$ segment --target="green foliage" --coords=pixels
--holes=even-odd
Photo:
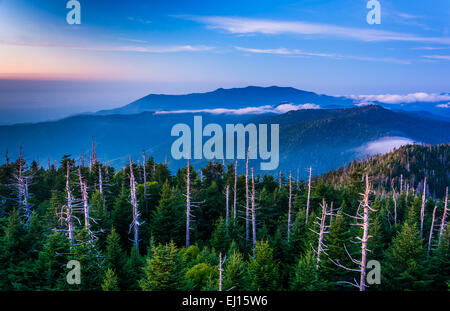
[[[118,291],[119,289],[118,282],[118,278],[113,269],[108,268],[103,279],[102,285],[101,286],[103,291]]]
[[[252,290],[278,290],[278,280],[279,276],[278,265],[274,260],[273,253],[273,249],[269,245],[268,241],[261,241],[256,243],[256,248],[250,261],[248,265],[248,271],[250,282],[250,286]]]
[[[170,291],[183,288],[184,284],[184,269],[182,265],[182,258],[178,250],[173,242],[170,242],[170,244],[162,245],[161,244],[153,248],[153,254],[151,259],[147,259],[147,263],[144,269],[145,276],[139,283],[142,290],[147,291]]]

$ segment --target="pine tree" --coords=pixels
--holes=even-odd
[[[55,230],[48,238],[43,248],[39,253],[38,259],[35,264],[35,277],[37,280],[35,289],[40,290],[59,290],[68,289],[68,285],[66,281],[66,274],[67,272],[65,268],[67,264],[72,257],[70,254],[70,242],[64,234]]]
[[[434,250],[429,266],[430,268],[430,277],[433,281],[432,282],[432,289],[437,290],[447,290],[447,284],[450,274],[450,226],[447,226],[441,238],[438,246],[436,250]]]
[[[275,262],[273,256],[273,249],[269,245],[268,241],[261,241],[257,243],[256,248],[250,261],[248,265],[248,270],[251,288],[253,290],[278,290],[278,278],[279,274],[278,267],[278,263]]]
[[[321,283],[318,279],[317,276],[316,259],[314,254],[311,249],[307,249],[309,250],[300,258],[296,267],[294,276],[292,280],[291,286],[291,290],[298,291],[310,291],[319,290],[323,287]]]
[[[152,291],[156,290],[161,291],[170,291],[183,289],[184,277],[182,262],[182,258],[178,250],[173,242],[170,242],[170,244],[162,245],[161,244],[153,248],[153,255],[151,259],[147,259],[146,265],[144,269],[145,276],[139,283],[142,290],[147,291]]]
[[[425,266],[424,267],[425,252],[422,246],[422,241],[419,236],[419,232],[418,227],[405,222],[402,227],[401,231],[395,236],[390,247],[386,251],[382,276],[382,285],[389,290],[416,290],[425,289],[428,283]]]
[[[127,249],[130,243],[128,236],[129,234],[129,227],[132,220],[132,207],[129,201],[129,197],[127,191],[126,193],[123,187],[122,190],[117,198],[114,203],[114,208],[112,214],[112,223],[117,233],[119,234],[121,242],[121,246]]]
[[[153,214],[152,221],[152,235],[157,243],[167,243],[173,240],[178,245],[182,245],[184,241],[184,224],[186,218],[184,214],[183,204],[180,200],[175,191],[172,190],[167,180],[163,185],[161,198],[158,206]]]
[[[114,271],[114,273],[119,283],[120,288],[124,288],[124,285],[127,281],[128,276],[125,267],[127,260],[126,253],[122,249],[120,245],[120,238],[113,227],[110,234],[107,236],[106,243],[106,250],[104,255],[104,259],[103,268],[105,269]]]
[[[73,247],[74,259],[79,261],[80,263],[82,279],[81,284],[75,287],[82,290],[96,290],[100,289],[101,283],[101,279],[102,257],[95,240],[87,230],[84,228],[75,235],[76,245]]]
[[[102,284],[101,286],[103,291],[118,291],[119,289],[118,282],[118,278],[115,272],[110,268],[108,268],[103,279]]]
[[[223,290],[233,290],[242,291],[248,289],[248,280],[247,265],[243,258],[243,256],[238,250],[234,249],[230,252],[229,252],[225,262],[225,265],[223,277]]]
[[[124,289],[131,290],[139,290],[139,284],[138,282],[143,276],[144,259],[137,252],[135,247],[131,247],[130,255],[127,260],[124,269],[126,272],[127,277],[125,282]]]
[[[18,211],[13,210],[8,218],[8,222],[4,230],[4,235],[1,240],[0,249],[0,264],[2,268],[0,271],[0,288],[12,290],[15,289],[23,289],[23,276],[24,269],[27,265],[26,263],[27,257],[26,232],[25,228]]]
[[[212,234],[211,239],[211,247],[212,247],[218,252],[220,252],[225,253],[228,249],[230,245],[230,238],[227,231],[227,226],[223,217],[221,217],[217,220],[216,224],[215,229]]]
[[[186,278],[188,283],[187,287],[191,290],[195,290],[210,289],[212,280],[217,280],[218,276],[218,272],[217,267],[210,265],[206,263],[200,263],[190,268],[186,273]]]

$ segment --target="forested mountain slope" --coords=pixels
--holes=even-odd
[[[382,155],[373,156],[361,161],[354,161],[345,167],[343,166],[336,170],[331,170],[320,177],[326,182],[336,185],[344,185],[349,178],[358,171],[362,171],[367,173],[372,176],[373,184],[376,189],[385,193],[393,188],[397,191],[401,190],[404,191],[411,190],[419,193],[423,192],[424,177],[427,177],[427,195],[439,198],[444,196],[446,187],[450,184],[450,166],[449,162],[450,144],[432,145],[424,145],[414,144],[400,147],[392,152]]]

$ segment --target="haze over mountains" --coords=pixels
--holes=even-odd
[[[317,173],[333,169],[354,159],[369,154],[386,152],[398,145],[415,142],[428,143],[446,143],[450,141],[450,123],[444,113],[431,118],[426,114],[421,115],[413,111],[399,111],[389,110],[378,105],[355,106],[354,99],[321,95],[289,88],[272,87],[266,88],[249,87],[240,89],[219,89],[210,93],[182,95],[149,95],[124,107],[88,115],[79,115],[52,122],[0,126],[0,146],[2,154],[7,148],[11,158],[16,158],[21,143],[27,160],[41,159],[42,163],[49,159],[58,161],[65,153],[77,158],[84,152],[89,153],[92,136],[95,140],[97,153],[100,160],[116,167],[122,166],[130,155],[137,159],[144,149],[158,161],[163,161],[167,157],[171,170],[184,166],[186,161],[171,159],[170,146],[176,138],[170,135],[172,126],[178,123],[185,123],[193,127],[193,115],[203,115],[203,124],[216,123],[224,128],[227,123],[280,124],[280,170],[303,168],[313,166]],[[259,167],[254,159],[252,165]],[[204,164],[197,161],[194,165]]]

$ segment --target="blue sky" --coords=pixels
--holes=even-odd
[[[366,22],[367,0],[239,1],[110,1],[81,0],[81,25],[67,25],[66,20],[66,1],[26,0],[0,0],[0,119],[0,123],[9,123],[57,118],[72,113],[91,111],[123,105],[148,93],[182,93],[212,90],[219,87],[237,87],[251,85],[280,85],[335,95],[431,93],[449,92],[450,52],[450,0],[427,1],[381,0],[381,25],[370,25]]]

